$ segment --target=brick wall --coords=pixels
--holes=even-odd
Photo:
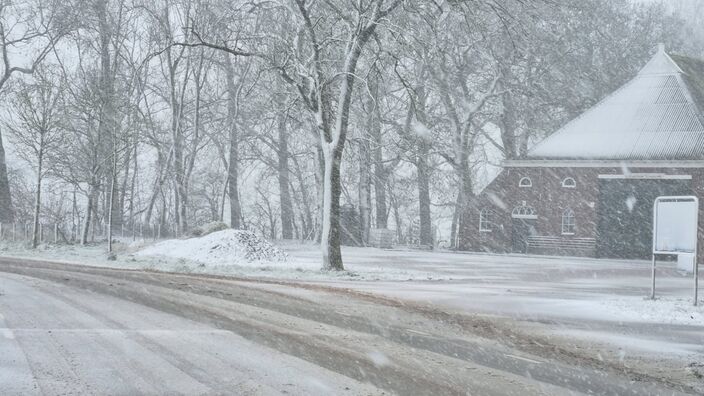
[[[463,250],[497,252],[510,252],[512,248],[512,220],[511,213],[514,208],[524,204],[533,207],[537,213],[536,230],[538,235],[551,236],[558,236],[562,238],[597,238],[597,217],[599,202],[599,174],[623,174],[624,169],[620,168],[505,168],[497,178],[478,195],[470,207],[463,215],[469,221],[463,222],[468,229],[464,235],[470,235],[464,240],[459,241],[458,246]],[[696,168],[632,168],[627,171],[634,173],[656,173],[686,175],[692,175],[691,185],[692,193],[704,201],[704,169]],[[574,235],[562,235],[562,213],[567,208],[571,208],[575,213],[576,231]],[[479,211],[484,208],[493,209],[493,226],[491,232],[479,232]],[[700,202],[700,236],[699,257],[701,263],[704,255],[704,202]],[[576,181],[576,187],[571,188],[562,187],[562,181],[569,176]],[[519,182],[524,177],[530,178],[533,187],[519,187]]]

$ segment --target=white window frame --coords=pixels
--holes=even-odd
[[[518,185],[522,188],[528,188],[532,187],[532,180],[528,177],[522,177],[519,181]],[[527,184],[524,184],[524,181],[527,181]]]
[[[562,187],[567,188],[576,188],[576,186],[577,184],[575,179],[571,177],[566,177],[568,178],[563,179],[562,184],[561,182]],[[569,182],[571,182],[571,184],[566,184]]]
[[[493,230],[491,220],[492,210],[484,208],[480,210],[479,215],[479,232],[492,232]]]
[[[570,208],[566,208],[562,213],[561,222],[561,235],[576,235],[576,216],[574,211]]]

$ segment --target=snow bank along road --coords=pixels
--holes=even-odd
[[[0,395],[29,394],[339,394],[343,395],[410,394],[530,395],[535,394],[666,395],[692,392],[686,388],[674,389],[671,385],[561,353],[547,344],[522,348],[530,343],[484,319],[468,317],[458,320],[418,308],[359,296],[344,290],[292,290],[291,286],[280,285],[282,292],[250,281],[210,277],[99,268],[0,257]]]

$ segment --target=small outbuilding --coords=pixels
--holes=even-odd
[[[472,228],[457,245],[464,250],[624,258],[649,258],[652,244],[652,210],[655,198],[664,195],[696,195],[704,203],[704,62],[686,57],[668,54],[661,44],[657,52],[633,79],[532,148],[525,158],[505,162],[501,173],[478,195],[468,216],[473,217],[463,223]],[[702,224],[699,224],[699,238],[702,238]],[[700,206],[700,219],[704,219]]]

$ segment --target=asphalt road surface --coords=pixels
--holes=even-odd
[[[159,394],[209,395],[214,394],[268,395],[273,394],[334,395],[560,395],[565,394],[662,395],[685,394],[693,391],[656,379],[560,352],[557,347],[520,339],[507,328],[494,328],[492,322],[468,316],[459,320],[441,312],[361,296],[346,290],[312,290],[257,281],[98,268],[34,261],[0,258],[0,395],[26,395],[105,394],[116,395]]]

